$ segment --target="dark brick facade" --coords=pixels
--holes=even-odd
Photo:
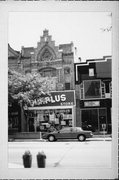
[[[106,129],[107,133],[111,133],[111,120],[112,94],[112,89],[111,85],[112,77],[112,61],[111,56],[107,56],[102,59],[98,59],[88,60],[84,63],[76,63],[75,66],[75,81],[76,101],[76,118],[77,126],[85,126],[89,125],[94,126],[93,131],[99,131],[97,132],[103,131],[101,127],[103,123],[106,124]],[[98,94],[100,96],[97,96],[96,88],[97,84],[98,83],[99,83]],[[86,95],[88,94],[89,96]],[[83,127],[86,128],[88,127]]]

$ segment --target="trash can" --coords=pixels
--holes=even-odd
[[[31,168],[32,160],[32,156],[30,152],[31,151],[26,151],[23,156],[23,162],[24,168]]]
[[[37,164],[38,168],[45,168],[46,160],[46,156],[43,151],[42,152],[38,152],[37,157]]]

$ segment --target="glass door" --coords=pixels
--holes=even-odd
[[[82,128],[85,130],[93,130],[91,131],[96,132],[100,129],[97,127],[99,127],[98,122],[98,109],[84,109],[86,110],[81,110],[82,125]]]

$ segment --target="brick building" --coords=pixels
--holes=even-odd
[[[57,81],[57,89],[55,90],[73,90],[74,88],[74,61],[73,44],[72,42],[68,44],[62,44],[58,46],[55,46],[55,42],[53,41],[51,36],[49,35],[48,30],[44,30],[43,32],[43,36],[41,36],[40,40],[41,41],[37,43],[37,47],[36,48],[32,47],[23,47],[22,45],[21,53],[13,50],[10,46],[9,44],[8,47],[8,52],[9,50],[8,59],[8,64],[9,68],[16,69],[14,70],[20,71],[25,74],[31,72],[35,71],[39,72],[42,76],[49,76],[56,77]]]
[[[48,30],[44,29],[42,37],[41,35],[40,40],[37,44],[37,47],[23,47],[21,48],[21,52],[14,51],[10,46],[9,44],[8,49],[8,64],[9,68],[14,69],[24,74],[30,73],[33,72],[37,72],[41,74],[41,76],[45,77],[49,76],[55,78],[55,83],[54,90],[52,93],[52,98],[56,97],[60,98],[58,103],[53,103],[54,99],[50,103],[46,105],[42,105],[35,107],[29,107],[28,112],[27,127],[25,121],[21,120],[20,124],[21,128],[21,131],[33,131],[37,132],[39,129],[39,125],[42,130],[47,129],[49,121],[53,121],[57,126],[59,123],[57,118],[56,115],[60,117],[62,115],[63,115],[63,119],[61,120],[60,125],[65,126],[74,126],[76,125],[75,118],[75,106],[74,77],[74,59],[73,44],[72,42],[68,44],[61,44],[58,46],[56,46],[54,41],[52,40],[52,36],[50,36]],[[63,103],[60,101],[63,100]]]

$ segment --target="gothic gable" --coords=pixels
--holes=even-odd
[[[37,59],[39,61],[51,61],[56,59],[56,57],[55,53],[52,48],[48,46],[44,46],[40,51],[38,54]]]
[[[57,46],[55,46],[55,42],[53,41],[52,40],[52,36],[49,35],[48,30],[44,30],[43,32],[43,36],[41,36],[40,41],[39,43],[38,41],[38,45],[35,51],[35,60],[38,61],[49,61],[61,59],[61,51],[59,51],[59,47]]]

